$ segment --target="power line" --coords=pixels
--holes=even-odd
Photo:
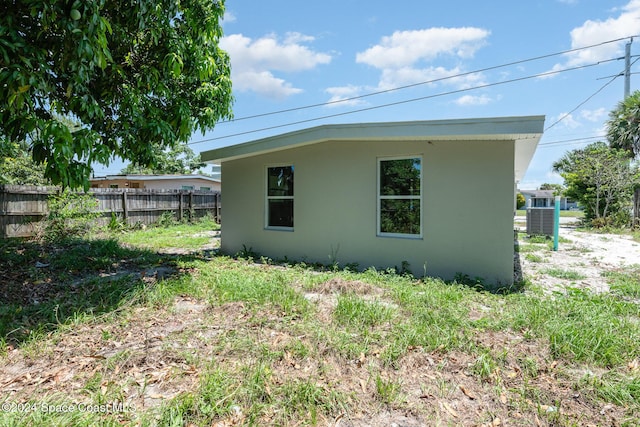
[[[579,108],[585,104],[605,88],[619,77],[624,75],[624,70],[623,72],[614,76],[606,83],[595,92],[578,105],[573,109],[561,117],[555,122],[549,126],[544,130],[545,132],[552,128],[563,120],[568,117]],[[630,66],[635,64],[640,58],[637,58],[634,62],[624,68],[628,70]]]
[[[285,113],[307,109],[332,105],[341,103],[354,101],[373,96],[411,88],[423,85],[435,83],[455,78],[458,78],[474,74],[534,61],[562,55],[611,43],[617,42],[639,36],[630,36],[628,37],[615,39],[595,44],[530,58],[488,67],[454,75],[397,87],[333,101],[319,103],[296,107],[232,119],[219,122],[217,124],[229,123]]]
[[[270,130],[336,117],[398,105],[449,95],[466,92],[468,91],[487,88],[530,79],[544,77],[569,71],[573,71],[600,65],[600,64],[618,60],[615,58],[590,64],[546,72],[528,76],[475,86],[468,88],[461,89],[415,98],[354,110],[292,122],[246,131],[236,133],[202,140],[188,143],[192,145],[224,139]]]
[[[606,135],[599,135],[595,136],[587,137],[562,140],[547,142],[538,144],[538,147],[546,147],[553,146],[568,145],[577,144],[587,142],[591,140],[596,140],[606,138]]]
[[[562,116],[555,122],[549,126],[544,130],[545,132],[552,128],[563,120],[568,117],[579,108],[585,104],[603,90],[620,76],[615,76],[611,79],[583,101],[570,111]]]

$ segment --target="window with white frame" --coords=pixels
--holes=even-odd
[[[294,165],[283,166],[267,167],[266,220],[266,226],[269,228],[293,230],[294,222]]]
[[[385,236],[412,237],[420,237],[422,233],[421,215],[422,201],[421,181],[422,177],[421,169],[422,157],[403,157],[401,158],[386,158],[378,159],[378,235]]]

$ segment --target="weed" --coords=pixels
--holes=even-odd
[[[252,247],[247,248],[246,244],[242,244],[242,249],[235,254],[234,257],[251,261],[252,261],[261,257],[260,256],[257,252],[254,251]]]
[[[331,245],[329,257],[329,265],[332,271],[337,271],[339,268],[338,255],[340,248],[340,244],[338,243],[335,248]]]
[[[530,243],[541,244],[545,244],[549,242],[550,238],[549,236],[543,235],[532,235],[528,237],[528,242]]]
[[[576,271],[557,268],[547,269],[541,270],[541,273],[557,278],[569,280],[578,280],[585,279],[586,276]]]
[[[630,377],[611,371],[600,376],[591,374],[587,374],[578,382],[581,389],[591,391],[604,400],[622,406],[630,405],[640,401],[640,377]]]
[[[393,405],[400,397],[401,385],[399,382],[388,379],[383,378],[380,374],[376,374],[374,379],[376,394],[376,398],[382,402],[389,405]]]
[[[170,211],[164,211],[160,216],[154,225],[157,227],[170,227],[175,225],[179,223],[178,222],[175,217],[174,213]]]
[[[482,381],[490,382],[497,368],[497,363],[489,351],[485,351],[478,356],[473,363],[470,368],[471,372],[480,377]]]
[[[328,389],[309,378],[310,379],[304,379],[289,381],[280,386],[274,392],[277,396],[278,401],[287,411],[288,418],[298,420],[304,417],[308,418],[312,425],[318,424],[318,413],[335,416],[346,409],[344,403],[347,399],[342,393]]]
[[[67,189],[49,197],[48,203],[49,213],[46,220],[45,229],[45,238],[49,241],[57,241],[86,236],[94,227],[94,221],[100,215],[97,211],[98,201],[89,194],[75,193]]]
[[[479,289],[485,289],[485,282],[483,278],[477,276],[472,278],[467,274],[463,274],[459,272],[454,275],[454,283],[460,284],[474,288]]]
[[[640,266],[634,266],[619,271],[607,272],[603,275],[609,280],[611,290],[621,295],[633,298],[640,298]]]
[[[525,259],[531,262],[538,263],[544,262],[544,258],[538,254],[528,253],[525,255]]]
[[[370,302],[366,301],[354,294],[347,294],[338,296],[338,302],[334,312],[335,319],[340,324],[356,327],[374,327],[385,323],[391,321],[395,313],[393,309],[378,302]]]

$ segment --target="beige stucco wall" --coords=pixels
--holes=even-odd
[[[507,141],[360,142],[332,141],[222,163],[224,201],[222,209],[222,251],[233,254],[245,247],[275,259],[284,258],[329,263],[333,253],[342,266],[356,262],[362,270],[371,266],[379,268],[399,266],[406,260],[415,276],[423,276],[425,264],[427,275],[451,279],[457,273],[483,278],[486,283],[510,284],[513,280],[513,251],[514,143]],[[423,238],[378,237],[376,232],[377,182],[377,159],[383,156],[421,155],[423,159]],[[293,164],[295,185],[294,231],[277,231],[265,229],[265,194],[266,166]]]
[[[110,188],[110,185],[118,185],[118,188],[129,188],[128,183],[138,183],[140,188],[163,190],[180,190],[184,186],[193,186],[195,190],[200,190],[201,187],[208,187],[212,191],[220,191],[221,186],[219,182],[205,180],[197,178],[192,179],[174,180],[134,180],[117,179],[111,180],[101,180],[91,181],[92,185],[97,185],[97,188]]]
[[[148,189],[182,189],[183,186],[193,186],[195,190],[200,190],[201,187],[208,187],[212,191],[220,191],[220,183],[196,178],[192,179],[178,180],[168,180],[146,181],[139,181],[141,185]]]

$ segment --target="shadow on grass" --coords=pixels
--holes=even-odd
[[[0,344],[18,346],[33,338],[56,329],[61,325],[85,315],[98,315],[114,311],[124,304],[144,297],[144,289],[164,277],[177,272],[175,256],[163,255],[146,250],[125,248],[113,239],[70,240],[53,243],[34,242],[15,239],[0,240]]]

